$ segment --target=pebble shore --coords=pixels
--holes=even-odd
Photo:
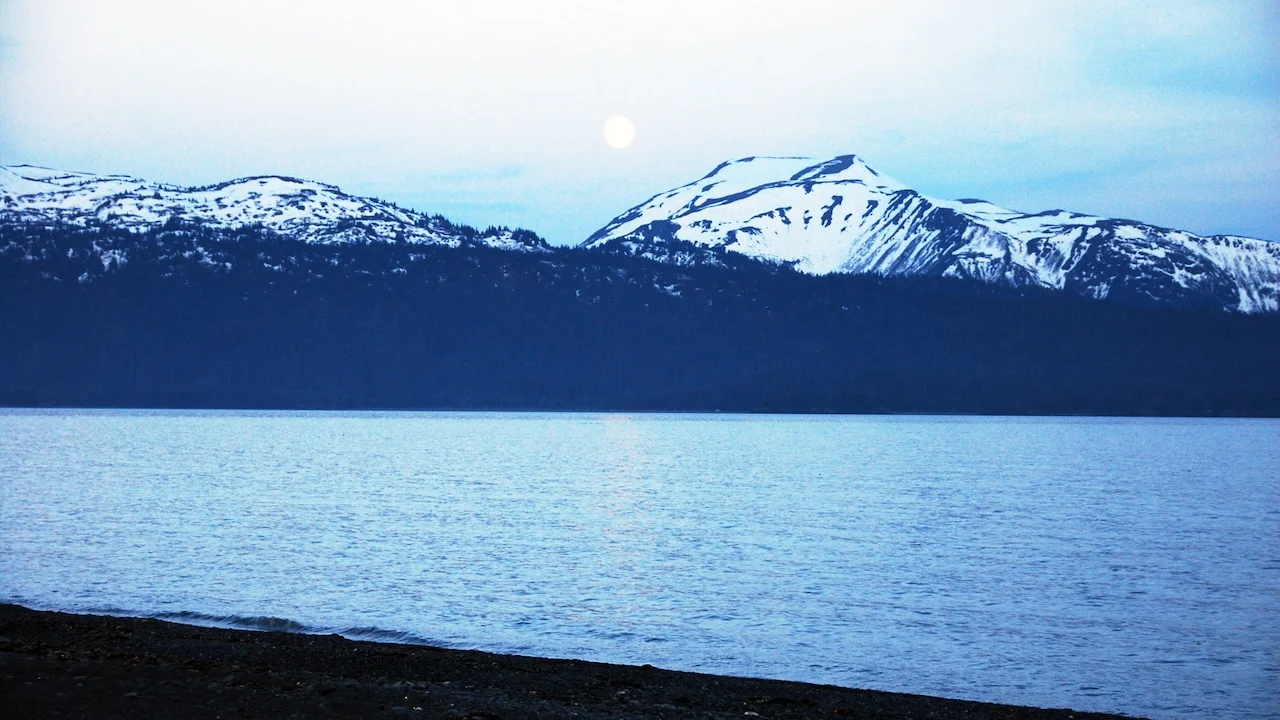
[[[205,628],[156,620],[63,614],[0,604],[0,705],[6,718],[369,718],[386,717],[503,720],[518,718],[710,719],[801,718],[925,719],[929,718],[1083,720],[1122,716],[991,704],[791,682],[728,677],[572,660],[558,660],[416,646],[353,641],[341,637]]]

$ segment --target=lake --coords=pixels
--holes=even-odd
[[[838,416],[0,410],[0,599],[36,608],[161,617],[213,625],[334,632],[356,637],[796,680],[989,701],[1179,718],[1280,716],[1280,420],[1241,420]]]

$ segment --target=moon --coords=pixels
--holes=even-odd
[[[603,133],[607,144],[614,149],[625,149],[631,145],[635,136],[635,127],[631,120],[621,115],[610,117],[604,124]]]

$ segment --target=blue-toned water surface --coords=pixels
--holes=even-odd
[[[0,599],[39,608],[169,617],[192,622],[347,633],[352,636],[805,681],[1020,704],[1118,712],[1162,718],[1280,717],[1280,421],[1265,420],[685,415],[88,411],[4,410],[0,412]]]

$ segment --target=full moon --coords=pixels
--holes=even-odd
[[[631,145],[635,136],[635,127],[631,120],[622,116],[613,116],[606,120],[603,131],[604,137],[608,145],[615,149],[624,149]]]

